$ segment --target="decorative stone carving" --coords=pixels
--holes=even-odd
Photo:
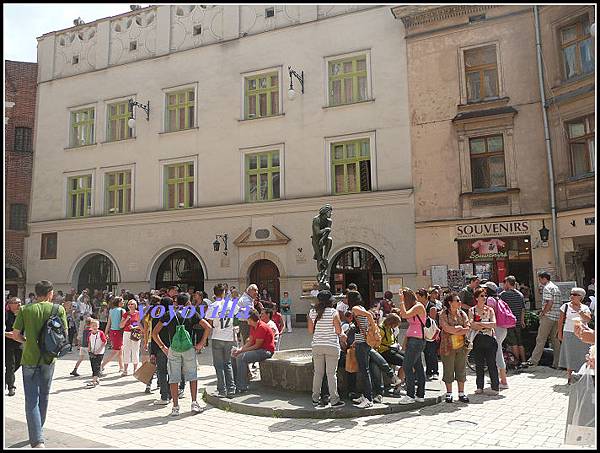
[[[56,41],[54,73],[54,77],[63,77],[96,69],[95,53],[96,37],[96,26],[89,26],[73,30],[57,35]],[[73,57],[78,57],[78,63],[73,65]]]
[[[432,22],[436,22],[463,15],[469,15],[481,12],[496,6],[494,5],[475,5],[471,6],[465,5],[460,6],[445,6],[441,7],[433,6],[418,6],[402,8],[400,15],[402,21],[407,29]]]
[[[143,11],[111,21],[110,28],[110,47],[109,64],[111,65],[124,63],[150,57],[155,55],[156,45],[156,21],[157,13],[155,7],[154,9]],[[135,50],[130,47],[131,41],[136,41]]]
[[[175,51],[184,50],[209,44],[219,41],[223,38],[222,25],[222,20],[223,6],[219,6],[202,8],[198,5],[184,5],[182,6],[171,6],[171,43],[170,50]],[[198,34],[194,34],[195,27],[200,27],[201,32]]]

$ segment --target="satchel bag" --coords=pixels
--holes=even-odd
[[[132,327],[132,329],[130,332],[130,339],[133,341],[138,341],[140,340],[142,336],[142,332],[140,327],[138,326],[134,326],[136,327]]]
[[[369,319],[369,326],[365,335],[360,326],[360,323],[357,319],[356,323],[361,331],[365,337],[366,343],[371,347],[375,349],[381,345],[382,339],[380,330],[378,325],[373,321],[372,323]]]
[[[450,334],[450,338],[451,346],[453,350],[457,350],[463,348],[465,345],[465,336],[463,335],[454,334]]]
[[[352,346],[347,349],[346,353],[345,368],[346,373],[355,373],[359,371],[358,361],[357,361],[355,348],[356,347]]]

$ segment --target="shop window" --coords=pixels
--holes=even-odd
[[[57,233],[43,233],[41,236],[41,254],[40,259],[57,259]]]
[[[594,59],[592,51],[592,37],[590,31],[590,25],[587,16],[574,23],[574,24],[564,27],[559,30],[562,57],[563,63],[564,75],[567,80],[577,76],[593,72],[594,68]]]
[[[504,158],[504,144],[502,135],[495,135],[493,136],[473,138],[469,139],[469,144],[471,163],[471,169],[472,185],[473,191],[506,187],[506,176]]]
[[[594,126],[595,116],[594,114],[570,122],[566,124],[566,129],[568,137],[571,166],[571,172],[572,176],[579,176],[595,172],[595,141]]]
[[[464,65],[467,94],[467,103],[479,102],[499,97],[499,86],[496,47],[494,44],[464,51]]]

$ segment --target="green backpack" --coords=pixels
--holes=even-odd
[[[175,319],[177,323],[175,335],[172,338],[170,347],[173,351],[178,352],[185,352],[192,348],[193,344],[189,332],[186,330],[184,325],[179,323],[176,315]]]

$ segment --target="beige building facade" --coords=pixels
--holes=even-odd
[[[211,291],[214,284],[223,281],[241,288],[254,281],[277,298],[286,290],[297,303],[293,313],[305,313],[309,303],[299,300],[317,278],[311,242],[311,220],[326,202],[333,206],[333,247],[330,254],[330,281],[337,292],[354,280],[369,299],[379,298],[390,285],[415,285],[415,226],[405,49],[398,45],[405,36],[387,7],[353,6],[166,5],[150,7],[38,37],[39,85],[30,233],[27,243],[28,289],[41,279],[50,279],[58,289],[93,287],[142,291],[173,284]],[[130,99],[149,107],[149,115],[140,107],[134,108],[135,128],[129,128]],[[296,93],[289,98],[290,82]]]
[[[585,174],[575,176],[569,166],[569,147],[564,138],[562,125],[571,118],[593,117],[594,82],[593,57],[587,51],[590,24],[595,20],[593,6],[541,6],[540,11],[542,46],[547,82],[555,87],[545,95],[552,101],[549,114],[558,210],[557,229],[560,269],[554,259],[549,176],[537,65],[534,11],[532,5],[472,5],[446,6],[398,6],[391,11],[406,30],[415,206],[417,274],[417,286],[457,286],[462,284],[460,274],[474,274],[497,282],[513,273],[522,285],[537,286],[536,271],[547,269],[559,280],[575,280],[586,287],[595,272],[593,258],[584,271],[578,271],[580,258],[568,260],[575,248],[595,247],[594,226],[589,224],[594,217],[594,164],[590,163]],[[556,40],[573,24],[577,38],[569,44],[575,43],[579,75],[567,81],[560,71],[564,51]],[[588,132],[572,142],[591,141],[587,153],[593,153],[593,133]],[[564,90],[563,99],[557,90]],[[576,226],[567,228],[572,220]]]

